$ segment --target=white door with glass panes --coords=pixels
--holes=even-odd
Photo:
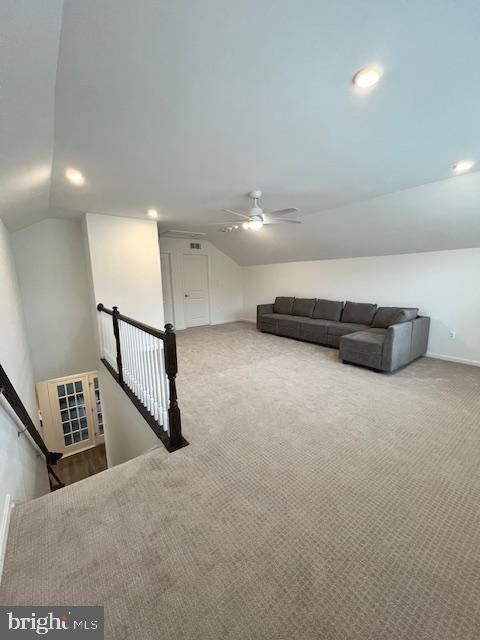
[[[37,386],[43,429],[43,436],[50,450],[62,452],[66,456],[97,445],[104,441],[104,424],[97,372],[88,372],[87,373],[41,382]]]
[[[104,425],[102,407],[100,394],[98,374],[89,374],[88,379],[90,394],[93,398],[92,407],[92,416],[94,424],[96,445],[104,442]]]

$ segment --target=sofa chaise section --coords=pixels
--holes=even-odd
[[[342,337],[340,341],[339,358],[345,363],[357,364],[388,372],[392,372],[408,364],[426,353],[427,349],[430,320],[428,317],[418,317],[412,320],[392,325],[385,329],[378,329],[372,328],[367,331],[356,332]]]

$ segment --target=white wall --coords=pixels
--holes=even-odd
[[[107,459],[109,467],[125,462],[147,451],[156,446],[163,446],[150,427],[124,392],[104,366],[100,363],[99,370],[99,380],[102,396],[102,405],[105,418],[105,438]]]
[[[0,298],[1,302],[0,325],[0,361],[35,424],[38,428],[38,415],[30,355],[25,329],[23,312],[11,248],[9,235],[0,219]],[[10,495],[13,501],[20,502],[32,499],[49,491],[45,460],[27,434],[17,437],[18,430],[23,428],[18,422],[3,396],[0,400],[0,520],[3,510],[6,496]]]
[[[162,329],[164,325],[160,257],[156,222],[152,220],[133,219],[87,213],[85,217],[84,229],[86,233],[95,300],[109,308],[115,305],[119,307],[120,312],[135,319]]]
[[[480,249],[457,250],[374,257],[286,263],[247,267],[243,269],[244,298],[245,304],[244,319],[255,320],[257,304],[272,302],[277,295],[289,295],[375,303],[386,306],[419,306],[420,313],[431,317],[429,354],[480,365],[480,296],[478,291],[480,272]],[[450,330],[456,331],[456,340],[451,340],[448,336]]]
[[[160,258],[157,228],[155,221],[90,214],[86,214],[83,224],[87,253],[92,302],[91,307],[95,308],[93,301],[102,303],[109,308],[117,305],[121,313],[143,322],[163,329],[164,323]],[[109,466],[119,464],[148,450],[159,442],[152,430],[108,371],[100,364],[99,369],[103,411],[106,417],[105,442]]]
[[[98,365],[95,344],[88,276],[81,223],[74,220],[47,219],[12,234],[13,247],[26,321],[27,332],[31,351],[35,381],[54,378],[96,369]]]
[[[161,236],[160,241],[160,249],[162,253],[169,253],[171,257],[174,300],[175,329],[185,329],[184,303],[183,254],[194,253],[208,256],[211,325],[235,321],[242,317],[243,307],[242,278],[242,269],[239,265],[209,242],[204,240],[177,239]],[[200,242],[201,250],[190,250],[190,242]]]

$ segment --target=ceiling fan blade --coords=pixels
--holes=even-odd
[[[249,216],[243,213],[242,213],[227,209],[223,209],[224,212],[227,212],[238,216],[248,220],[249,218]]]
[[[276,219],[274,217],[273,221],[277,223],[285,223],[283,222],[290,223],[301,224],[302,222],[301,220],[297,219],[280,218]]]
[[[294,213],[299,211],[299,209],[295,208],[288,208],[286,209],[278,210],[270,212],[269,215],[274,216],[282,216],[288,214]]]
[[[226,221],[212,222],[206,223],[209,225],[224,225],[228,226],[241,225],[242,223],[242,221],[232,220],[228,221]]]

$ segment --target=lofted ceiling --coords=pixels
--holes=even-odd
[[[61,26],[62,0],[0,0],[0,217],[12,230],[27,225],[49,216],[50,181],[54,147],[54,104],[55,84]]]
[[[383,0],[231,0],[127,0],[67,0],[63,3],[54,1],[0,0],[7,8],[6,83],[2,83],[1,118],[9,137],[0,159],[0,215],[13,230],[46,216],[73,216],[85,211],[128,216],[144,216],[151,206],[159,210],[161,232],[172,228],[206,232],[211,241],[241,264],[382,254],[480,246],[480,172],[452,177],[452,164],[461,159],[474,159],[480,168],[480,118],[479,114],[480,4],[475,0],[403,0],[394,3]],[[210,222],[226,220],[222,207],[246,209],[251,189],[263,189],[265,210],[294,206],[302,209],[304,224],[266,226],[259,232],[220,233]],[[373,62],[383,67],[384,75],[376,89],[361,93],[350,81],[356,70]],[[87,178],[84,187],[74,187],[64,179],[64,170],[73,165]],[[31,184],[22,178],[37,170],[43,179]]]

